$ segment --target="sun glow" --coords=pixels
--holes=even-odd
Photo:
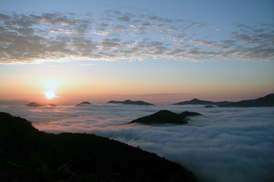
[[[45,95],[47,99],[52,99],[58,97],[55,95],[55,91],[52,87],[50,90],[49,88],[46,92],[42,93]]]

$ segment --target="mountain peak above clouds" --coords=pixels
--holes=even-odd
[[[180,114],[175,113],[168,110],[161,110],[153,114],[136,119],[130,122],[129,124],[134,123],[138,123],[150,125],[148,124],[187,124],[188,117],[191,116],[196,116],[201,115],[201,114],[194,112],[185,111]]]
[[[32,103],[29,103],[25,106],[34,107],[41,107],[45,105],[42,105],[35,102],[30,102]]]
[[[154,105],[152,104],[147,102],[141,101],[133,101],[129,100],[121,101],[113,101],[113,100],[106,103],[118,104],[133,105]]]
[[[90,105],[91,103],[87,101],[83,101],[85,102],[82,102],[76,105],[77,106]]]

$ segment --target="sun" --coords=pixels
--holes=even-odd
[[[47,90],[47,91],[43,93],[46,97],[48,99],[52,99],[57,97],[55,94],[55,90],[54,89],[51,89]]]

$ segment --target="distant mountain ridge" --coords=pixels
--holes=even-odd
[[[196,98],[193,99],[189,101],[179,102],[172,105],[220,105],[232,103],[233,102],[225,101],[216,102],[210,101],[200,100]]]
[[[270,107],[274,106],[274,92],[263,97],[258,98],[256,99],[244,100],[236,102],[225,101],[217,102],[201,100],[195,98],[189,101],[179,102],[172,105],[216,105],[222,107]]]
[[[273,107],[274,105],[274,93],[270,94],[269,94],[263,97],[258,98],[256,99],[244,100],[237,102],[230,103],[228,104],[218,105],[221,107]]]
[[[114,100],[107,102],[108,103],[118,104],[133,105],[153,105],[155,104],[147,103],[149,102],[139,101],[133,101],[129,100],[121,101],[112,101]]]

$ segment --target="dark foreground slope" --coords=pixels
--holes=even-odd
[[[0,113],[0,182],[11,181],[15,181],[19,182],[28,181],[37,181],[41,182],[52,181],[58,182],[67,181],[143,181],[196,181],[191,173],[179,165],[160,157],[155,154],[143,151],[140,149],[129,146],[120,142],[97,136],[90,134],[77,134],[65,133],[56,135],[44,133],[39,131],[33,127],[30,122],[22,118],[12,116],[6,113]]]

